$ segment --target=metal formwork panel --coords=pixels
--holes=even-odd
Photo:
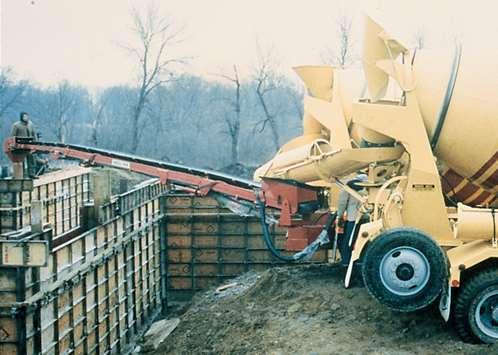
[[[159,200],[161,190],[156,188],[144,193],[139,189],[125,196],[134,201],[124,213],[115,215],[98,226],[84,233],[52,238],[47,266],[34,268],[1,268],[0,289],[2,296],[0,308],[0,333],[4,328],[10,336],[0,337],[0,352],[16,354],[90,354],[119,353],[129,350],[130,343],[155,316],[164,304],[165,293],[161,289],[161,262],[160,228],[162,221]],[[59,193],[75,196],[64,199],[71,206],[79,194],[73,186],[75,179],[60,185]],[[64,207],[69,219],[58,226],[62,230],[73,227],[72,210]],[[39,194],[50,193],[50,184]],[[57,194],[58,185],[56,181],[53,185],[53,192]],[[119,204],[119,196],[114,204]]]
[[[62,234],[78,226],[79,222],[79,209],[85,203],[89,202],[91,197],[90,188],[90,180],[89,173],[84,169],[80,175],[71,175],[61,180],[36,181],[31,190],[26,191],[0,192],[0,234],[21,229],[31,224],[31,205],[32,201],[39,201],[43,202],[42,213],[43,224],[51,224],[54,237]]]
[[[220,207],[216,200],[211,198],[202,198],[181,194],[174,194],[165,196],[165,225],[167,264],[167,287],[170,298],[176,298],[181,299],[190,297],[196,291],[215,286],[248,270],[264,270],[271,266],[282,264],[268,250],[263,240],[261,227],[258,219],[238,216],[225,209]],[[282,250],[285,242],[285,231],[272,226],[271,231],[276,247]],[[320,250],[314,255],[312,262],[327,262],[327,255],[326,250]]]
[[[91,199],[88,176],[72,176],[38,186],[26,196],[24,191],[11,198],[20,206],[19,224],[29,223],[25,214],[33,201],[42,201],[43,219],[54,227],[52,235],[42,236],[49,241],[50,251],[46,266],[26,268],[2,268],[0,279],[0,353],[25,354],[88,354],[119,353],[128,351],[130,343],[139,335],[158,312],[166,310],[166,297],[170,294],[175,297],[190,296],[193,292],[216,285],[251,269],[262,270],[281,263],[270,254],[262,240],[258,219],[240,217],[220,207],[215,199],[194,197],[183,194],[165,194],[166,188],[155,181],[120,195],[98,209],[102,216],[101,224],[83,233],[79,229],[79,207]],[[284,231],[273,228],[272,232],[277,247],[282,248],[285,239]],[[314,261],[326,261],[326,252],[322,250],[315,255]],[[2,337],[2,328],[10,335]]]
[[[65,286],[66,290],[59,294],[42,309],[46,315],[46,308],[54,311],[53,317],[42,317],[42,344],[47,344],[47,348],[42,349],[42,353],[51,353],[53,344],[57,352],[94,353],[119,352],[133,336],[137,334],[153,316],[161,305],[159,259],[160,255],[159,240],[159,216],[153,208],[155,202],[146,202],[146,213],[157,214],[154,218],[133,219],[134,225],[123,225],[121,218],[114,219],[99,227],[60,247],[54,251],[57,267],[57,279],[72,283]],[[76,273],[81,275],[76,282],[72,276]],[[85,245],[74,246],[84,242]]]

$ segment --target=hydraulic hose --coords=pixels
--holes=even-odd
[[[288,263],[296,262],[310,258],[320,245],[324,244],[329,241],[328,236],[328,231],[336,218],[336,214],[330,214],[328,220],[318,238],[311,244],[301,251],[290,256],[284,255],[276,248],[272,240],[266,220],[266,211],[264,203],[258,199],[257,204],[259,211],[260,221],[263,233],[263,238],[267,247],[270,251],[272,255],[281,260]]]

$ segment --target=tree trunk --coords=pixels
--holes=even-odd
[[[137,108],[134,113],[133,115],[132,122],[132,132],[131,153],[135,154],[137,152],[138,146],[138,122],[140,113]]]
[[[239,163],[238,141],[239,141],[240,125],[241,106],[240,99],[240,84],[236,67],[234,67],[235,75],[236,92],[235,105],[236,120],[233,125],[232,146],[232,164],[234,165]]]
[[[94,147],[98,147],[98,130],[99,126],[97,120],[98,119],[95,119],[92,124],[91,142]]]
[[[138,149],[140,133],[139,122],[140,118],[145,102],[145,98],[141,91],[140,96],[138,102],[133,113],[132,122],[132,136],[131,149],[131,153],[135,154],[136,153]]]
[[[275,122],[272,118],[272,120],[270,120],[270,126],[273,140],[275,149],[275,153],[276,151],[277,153],[280,148],[280,139],[277,127]]]
[[[235,165],[239,163],[239,153],[238,149],[239,133],[239,126],[236,122],[233,134],[231,134],[231,159],[232,165]]]
[[[269,123],[272,136],[272,140],[275,148],[275,152],[277,152],[280,148],[280,140],[279,133],[272,115],[270,115],[268,108],[262,93],[258,90],[257,93],[258,98],[263,109],[265,116],[265,120]]]

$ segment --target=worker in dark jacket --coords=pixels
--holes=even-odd
[[[20,115],[20,120],[13,124],[11,132],[11,136],[15,137],[36,138],[36,133],[33,125],[29,119],[29,115],[25,112],[21,112]]]
[[[28,138],[32,138],[36,139],[36,133],[34,127],[32,123],[29,119],[29,115],[25,112],[20,112],[20,120],[13,124],[11,131],[11,136],[16,137]],[[33,178],[36,174],[36,164],[35,159],[32,154],[28,154],[26,158],[26,169],[28,177]]]
[[[355,242],[358,231],[357,224],[362,213],[359,210],[360,202],[346,191],[340,191],[339,196],[337,214],[338,221],[337,226],[343,229],[343,233],[338,233],[338,244],[341,255],[341,264],[344,266],[348,266],[351,258],[351,252]],[[347,185],[354,190],[358,192],[364,189],[362,186],[357,184],[367,180],[367,175],[360,173],[352,179],[347,182]],[[351,240],[351,246],[350,243],[350,238]]]

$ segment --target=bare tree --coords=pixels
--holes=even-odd
[[[327,63],[342,68],[352,64],[356,61],[356,57],[352,35],[352,18],[346,15],[344,15],[339,17],[336,22],[337,30],[337,39],[338,43],[332,48],[328,47],[322,55],[322,60]]]
[[[134,154],[137,151],[142,130],[144,125],[141,121],[144,109],[152,92],[160,86],[165,84],[172,80],[174,72],[174,65],[183,62],[182,59],[174,57],[171,52],[173,47],[179,42],[179,38],[183,30],[176,28],[169,19],[160,16],[157,7],[148,7],[145,14],[141,14],[135,9],[132,10],[133,25],[133,32],[137,36],[140,43],[135,46],[126,46],[127,51],[137,59],[139,72],[137,84],[137,96],[132,108],[132,129],[131,150]]]
[[[91,107],[90,106],[90,111],[93,117],[91,125],[91,134],[90,138],[91,144],[95,147],[99,147],[100,136],[99,132],[100,132],[103,125],[104,125],[105,109],[107,103],[107,99],[101,95],[96,97],[93,97],[90,103]]]
[[[10,109],[14,105],[17,103],[25,91],[27,87],[27,82],[23,81],[15,82],[13,78],[13,72],[11,68],[0,68],[0,118],[2,118],[6,111]]]
[[[300,127],[301,125],[303,116],[304,116],[303,98],[304,96],[304,89],[302,85],[292,85],[290,91],[290,100],[289,100],[293,110],[294,115],[297,119],[297,123]]]
[[[233,74],[230,75],[226,74],[217,74],[222,78],[230,82],[233,87],[233,95],[232,99],[229,99],[229,103],[234,112],[226,112],[224,116],[224,120],[227,127],[227,133],[230,138],[231,154],[231,165],[234,166],[239,163],[239,142],[241,119],[241,79],[240,81],[238,70],[236,65],[233,66]]]
[[[277,112],[271,111],[269,103],[269,97],[271,93],[281,86],[282,76],[278,74],[276,68],[277,64],[273,47],[267,50],[263,50],[257,43],[257,61],[253,69],[252,78],[256,86],[256,94],[259,104],[263,110],[264,118],[255,124],[255,128],[259,130],[260,133],[264,131],[268,125],[272,136],[272,141],[277,152],[280,147],[280,136],[276,122]]]
[[[78,103],[78,96],[74,89],[67,80],[60,81],[55,88],[52,88],[50,93],[51,99],[47,100],[46,104],[47,106],[47,113],[50,119],[55,120],[54,133],[59,142],[65,142],[67,139],[70,132],[71,115],[72,115]]]
[[[207,109],[202,100],[207,88],[202,80],[194,76],[188,75],[180,75],[169,85],[158,88],[150,98],[150,104],[146,109],[147,115],[150,119],[146,122],[149,127],[153,128],[156,136],[163,137],[168,140],[163,146],[155,149],[147,148],[150,152],[164,160],[173,161],[178,161],[187,157],[193,158],[196,154],[191,151],[206,149],[206,147],[199,147],[199,145],[189,144],[187,142],[198,142],[201,137],[205,137],[207,129],[209,132],[209,126],[203,116]]]

